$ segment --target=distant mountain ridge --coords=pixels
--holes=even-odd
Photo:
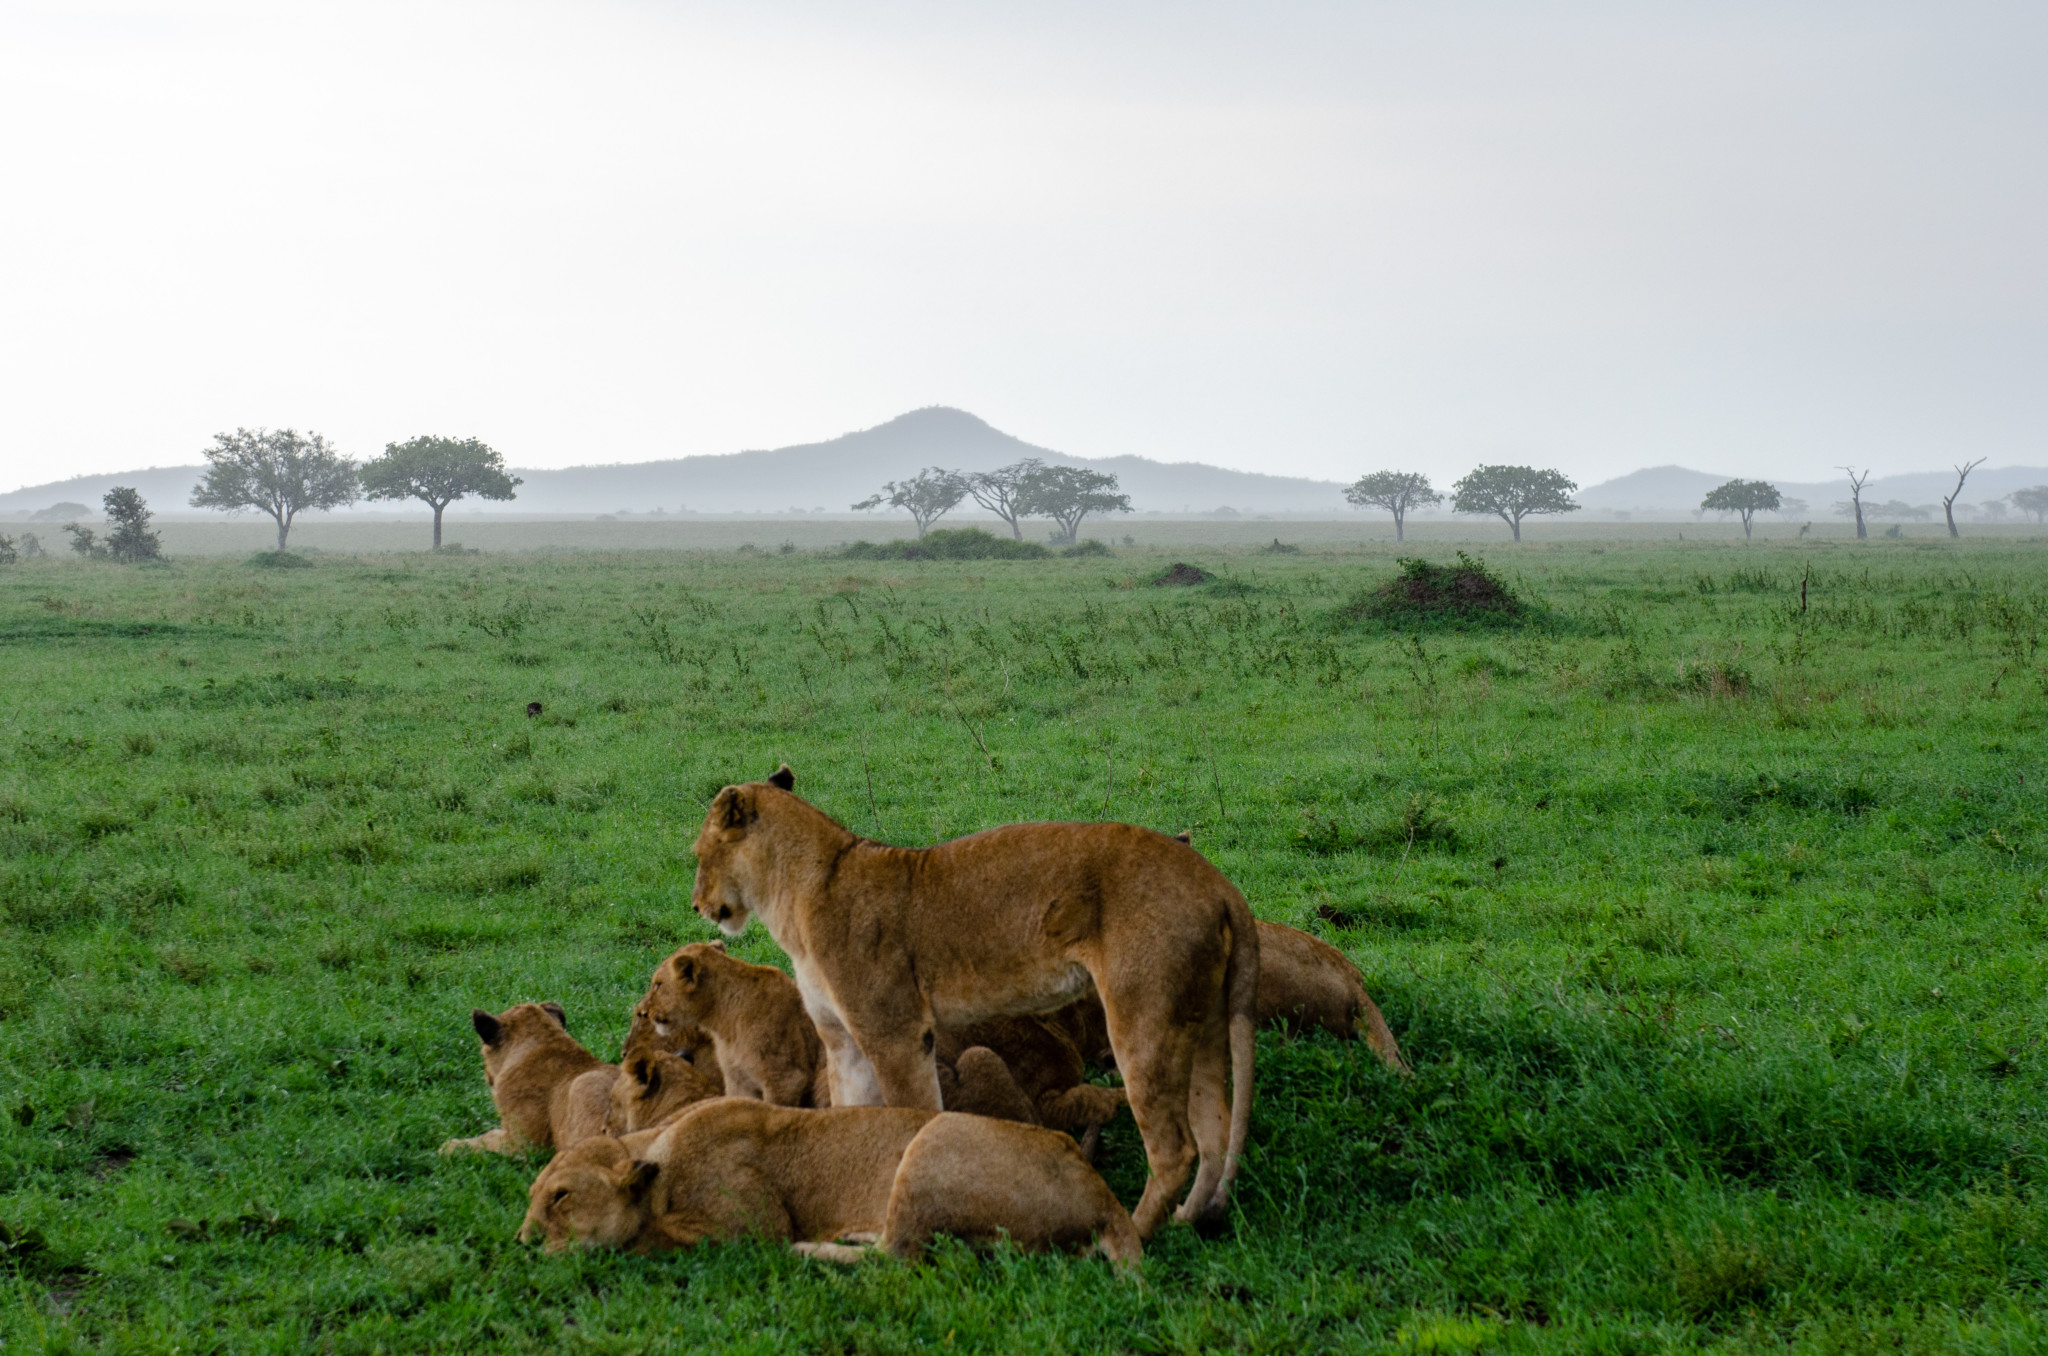
[[[1694,511],[1708,492],[1736,477],[1669,465],[1644,469],[1582,489],[1574,496],[1584,509],[1676,514]],[[1908,473],[1867,480],[1861,493],[1866,505],[1896,500],[1915,505],[1939,504],[1941,497],[1953,491],[1956,477],[1953,471]],[[1971,472],[1960,499],[1973,504],[2004,497],[2012,491],[2048,483],[2048,467],[1980,467]],[[1806,501],[1811,518],[1830,517],[1833,504],[1851,497],[1846,477],[1821,482],[1800,482],[1767,477],[1784,498]]]
[[[782,513],[792,508],[842,513],[889,481],[906,479],[929,465],[967,471],[989,470],[1027,457],[1114,473],[1137,509],[1202,512],[1226,506],[1245,513],[1318,511],[1349,512],[1338,482],[1237,471],[1196,463],[1165,463],[1130,455],[1088,460],[1036,446],[998,430],[970,413],[946,407],[930,407],[827,441],[768,450],[556,469],[513,468],[525,482],[509,504],[463,502],[462,508],[528,514],[676,511]],[[183,511],[204,467],[198,465],[73,478],[0,494],[0,512],[34,511],[66,499],[98,507],[100,497],[115,484],[132,485],[163,512]],[[360,505],[363,510],[389,512],[404,505]]]

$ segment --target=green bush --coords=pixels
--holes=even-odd
[[[900,539],[879,544],[856,540],[843,553],[845,558],[863,560],[952,560],[1041,559],[1052,554],[1044,545],[1000,537],[978,528],[933,530],[920,539]],[[1065,554],[1096,554],[1072,548]]]

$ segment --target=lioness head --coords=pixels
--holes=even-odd
[[[481,1042],[487,1083],[494,1087],[499,1071],[512,1055],[536,1037],[548,1038],[566,1032],[566,1015],[561,1003],[551,1002],[520,1004],[495,1015],[480,1009],[473,1009],[472,1024]]]
[[[636,1159],[619,1140],[596,1136],[557,1155],[531,1184],[529,1209],[517,1236],[524,1243],[544,1236],[548,1250],[557,1251],[572,1245],[618,1248],[631,1244],[645,1227],[651,1211],[650,1194],[660,1171],[657,1164]]]
[[[692,901],[699,914],[730,936],[740,935],[750,918],[751,908],[742,884],[748,859],[760,840],[748,832],[760,815],[761,789],[764,785],[785,793],[793,790],[794,774],[785,763],[763,783],[726,786],[715,797],[693,849],[698,863]]]

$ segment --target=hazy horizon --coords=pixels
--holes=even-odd
[[[1081,458],[1128,455],[1338,481],[1390,464],[1449,478],[1484,460],[1555,464],[1586,484],[1661,464],[1816,482],[1847,460],[1891,475],[1988,455],[1993,465],[2042,463],[2048,325],[2041,57],[2048,14],[2023,5],[1743,4],[1646,12],[1604,5],[1041,5],[1024,14],[936,4],[366,4],[110,3],[91,9],[29,1],[0,10],[0,91],[16,210],[0,222],[7,399],[0,402],[0,487],[195,461],[216,430],[255,424],[319,429],[356,457],[422,431],[482,436],[523,467],[635,462],[822,441],[927,404],[958,406],[1021,438]]]

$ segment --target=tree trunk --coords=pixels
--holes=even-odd
[[[1519,543],[1521,539],[1519,517],[1510,518],[1504,513],[1503,517],[1510,525],[1514,542]]]
[[[1859,540],[1867,539],[1867,530],[1865,520],[1860,505],[1860,499],[1853,501],[1856,524],[1856,535]]]
[[[434,515],[433,524],[433,550],[440,551],[442,544],[442,518],[445,504],[433,504]]]
[[[1952,513],[1952,501],[1944,499],[1944,510],[1948,529],[1952,538],[1959,538],[1959,533]]]
[[[1397,544],[1404,541],[1404,531],[1403,514],[1399,509],[1395,509],[1393,514],[1397,535]]]
[[[289,528],[289,520],[282,515],[274,515],[277,525],[277,551],[281,552],[285,551]]]
[[[1746,512],[1742,514],[1742,520],[1745,532],[1745,537],[1746,541],[1751,539],[1752,531],[1752,514]]]
[[[1007,517],[1007,521],[1012,528],[1013,534],[1013,538],[1018,541],[1022,541],[1020,523],[1017,515],[1013,514]]]

